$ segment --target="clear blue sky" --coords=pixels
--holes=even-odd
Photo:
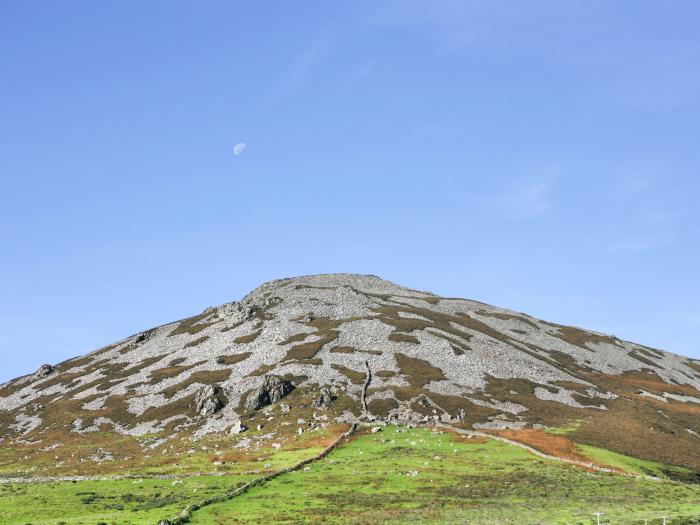
[[[206,307],[237,299],[265,280],[293,275],[332,272],[372,273],[410,287],[478,300],[700,358],[700,179],[700,3],[693,1],[365,1],[346,2],[4,1],[0,5],[0,381],[83,353],[146,328],[197,313]],[[241,141],[249,146],[236,157],[232,147]]]

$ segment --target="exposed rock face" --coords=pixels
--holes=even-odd
[[[279,401],[293,390],[294,386],[291,382],[274,375],[267,375],[261,385],[248,394],[245,405],[246,410],[257,410]]]
[[[219,411],[225,405],[220,387],[213,385],[206,385],[199,390],[195,398],[195,409],[198,415],[202,417],[207,417],[212,415]]]
[[[313,400],[311,406],[314,408],[326,410],[330,405],[336,398],[331,389],[327,387],[323,387],[320,392],[318,396]]]
[[[446,298],[400,286],[373,276],[337,274],[299,277],[265,283],[239,301],[208,309],[196,316],[148,330],[55,366],[45,365],[36,372],[0,386],[0,439],[7,443],[40,439],[48,428],[77,432],[106,431],[137,436],[160,432],[227,433],[237,419],[275,432],[275,426],[294,421],[305,408],[324,409],[328,422],[352,422],[360,418],[413,423],[455,419],[468,426],[493,425],[528,428],[561,427],[577,422],[571,435],[589,444],[602,446],[627,453],[634,450],[642,457],[700,468],[700,362],[596,332],[550,323],[516,312],[464,299]],[[72,422],[79,419],[82,425],[73,429]]]
[[[32,376],[32,381],[35,381],[43,379],[47,377],[56,371],[55,367],[49,364],[42,364]]]

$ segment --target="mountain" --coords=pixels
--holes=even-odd
[[[58,365],[42,365],[36,372],[0,385],[0,442],[6,450],[36,444],[36,458],[53,455],[51,443],[75,443],[77,438],[102,439],[107,443],[183,438],[200,439],[219,434],[243,434],[247,429],[264,428],[270,435],[322,426],[381,420],[418,425],[438,420],[459,427],[478,429],[525,441],[539,430],[565,429],[570,440],[657,462],[700,470],[700,362],[596,332],[550,323],[523,314],[464,299],[446,298],[400,286],[373,276],[333,274],[290,278],[265,283],[239,301],[208,309],[196,316],[145,331]],[[126,447],[130,458],[145,450]]]

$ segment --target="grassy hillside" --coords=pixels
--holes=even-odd
[[[452,433],[388,426],[378,433],[364,432],[308,468],[279,477],[232,500],[207,506],[195,512],[191,524],[221,525],[235,523],[543,523],[591,524],[595,510],[603,512],[606,523],[659,523],[662,515],[669,516],[668,524],[688,523],[700,514],[700,486],[593,472],[555,461],[538,458],[523,449],[490,439],[461,437]],[[175,517],[184,506],[221,494],[260,475],[241,465],[238,472],[223,476],[199,476],[180,479],[157,479],[0,485],[0,523],[10,525],[105,524],[154,524],[162,518]],[[628,467],[622,458],[596,450],[585,450],[622,468]],[[645,463],[628,465],[631,472],[638,472],[641,466],[663,475],[663,468]],[[277,461],[274,467],[293,462],[291,455],[288,461]]]

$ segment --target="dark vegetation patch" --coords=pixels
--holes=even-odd
[[[330,353],[351,354],[353,354],[359,351],[356,348],[347,346],[337,346],[330,349],[329,352]]]
[[[183,348],[188,348],[197,346],[202,343],[208,340],[210,336],[204,336],[196,339],[185,344]]]
[[[686,363],[687,366],[693,369],[698,372],[700,372],[700,361],[692,359],[688,359]]]
[[[645,364],[653,367],[659,369],[664,369],[659,364],[645,357],[635,350],[631,350],[628,355],[633,358]]]
[[[311,335],[318,336],[317,340],[308,342],[293,346],[287,353],[285,360],[301,360],[314,358],[321,349],[327,344],[337,339],[339,335],[338,326],[343,322],[326,318],[314,318],[304,323],[307,325],[316,329],[316,333]]]
[[[192,373],[186,380],[170,387],[164,390],[163,393],[166,398],[171,398],[178,392],[187,388],[191,385],[196,383],[205,385],[221,383],[229,379],[232,371],[231,369],[223,369],[225,370],[205,371],[200,371]]]
[[[233,342],[236,344],[246,344],[254,342],[262,333],[262,328],[259,328],[250,334],[242,336],[235,338]]]
[[[611,450],[626,455],[689,468],[700,472],[700,454],[696,437],[687,432],[686,427],[700,433],[700,406],[670,401],[664,402],[638,395],[643,390],[659,395],[668,392],[698,397],[699,391],[688,385],[677,385],[666,383],[651,370],[627,372],[621,375],[611,375],[592,373],[582,377],[604,390],[616,393],[620,398],[604,401],[609,410],[586,410],[586,421],[569,436],[575,441]],[[663,410],[664,416],[658,411]]]
[[[178,376],[187,370],[191,369],[193,365],[174,365],[176,366],[171,366],[161,369],[157,369],[150,372],[149,376],[149,380],[150,384],[155,384],[160,382],[166,379],[170,379]]]
[[[270,372],[276,368],[276,365],[272,364],[274,365],[262,365],[257,369],[248,374],[248,377],[261,376],[265,375]]]
[[[432,381],[437,381],[446,379],[441,369],[435,367],[427,361],[421,359],[410,357],[401,353],[396,353],[395,358],[400,371],[404,375],[411,386],[419,388]]]
[[[63,371],[84,366],[94,361],[94,355],[88,355],[88,356],[76,358],[66,361],[60,364],[56,367],[58,371]],[[108,351],[116,347],[118,345],[112,345],[103,350],[104,352]]]
[[[574,327],[565,326],[552,323],[544,323],[550,326],[556,328],[558,331],[549,334],[560,339],[568,343],[590,351],[592,350],[585,343],[596,344],[610,344],[620,348],[624,348],[615,337],[611,336],[598,334],[590,332]]]
[[[172,360],[168,365],[168,367],[171,367],[176,366],[184,362],[188,358],[182,357],[181,358],[177,358]]]
[[[311,333],[299,333],[291,336],[286,339],[278,344],[282,346],[296,342],[299,342],[304,340],[308,338],[310,336],[315,334]]]
[[[188,413],[194,415],[194,410],[192,409],[195,395],[193,394],[167,404],[149,408],[137,418],[137,421],[142,422],[146,422],[155,420],[159,421],[163,421],[172,417],[179,416],[185,418]]]
[[[224,333],[237,328],[243,325],[246,321],[244,320],[235,323],[231,325],[225,327],[220,330],[220,332]]]
[[[510,345],[518,346],[518,341],[509,336],[498,331],[483,322],[473,318],[465,313],[459,312],[453,315],[422,308],[405,305],[399,306],[383,306],[376,309],[378,320],[394,328],[394,333],[411,334],[414,330],[426,331],[449,342],[452,346],[456,346],[465,352],[472,351],[468,344],[473,336],[462,328],[478,332]],[[422,318],[409,318],[401,316],[400,313],[411,313]]]
[[[233,365],[243,361],[252,355],[252,352],[245,352],[239,354],[218,356],[216,359],[216,363],[220,365]]]
[[[354,384],[363,385],[366,378],[366,373],[356,371],[352,369],[342,366],[343,365],[331,364],[332,368],[336,370],[345,376]]]
[[[377,377],[384,378],[389,378],[394,377],[396,376],[396,372],[389,370],[378,370],[380,371],[373,372],[373,375]]]
[[[523,316],[511,314],[495,312],[491,312],[484,310],[480,310],[475,313],[484,317],[490,317],[508,321],[516,321],[521,322],[530,326],[535,329],[540,329],[537,325],[525,317]]]
[[[518,329],[511,329],[511,332],[521,335],[526,335],[527,333],[526,331]]]
[[[415,337],[411,335],[405,334],[398,332],[392,332],[388,337],[389,341],[399,342],[403,342],[415,344],[420,344],[419,340]]]
[[[395,399],[389,398],[387,399],[374,399],[368,403],[368,409],[370,413],[376,416],[386,417],[390,411],[399,407],[398,403]]]
[[[206,311],[198,315],[182,320],[175,329],[168,334],[168,337],[188,333],[186,334],[194,335],[216,323],[214,322],[200,322],[212,315],[211,311]]]
[[[456,346],[452,346],[453,353],[457,356],[465,354],[463,349]]]

